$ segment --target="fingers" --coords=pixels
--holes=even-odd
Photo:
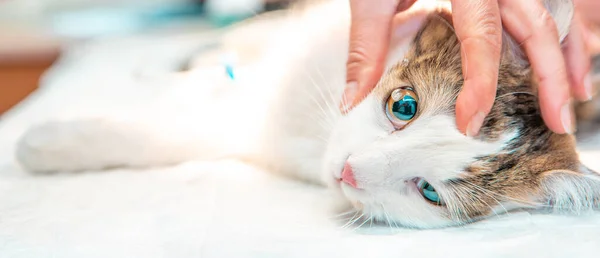
[[[519,42],[523,44],[539,87],[538,92],[542,116],[548,127],[553,131],[560,134],[565,133],[572,133],[574,129],[572,108],[570,98],[569,84],[566,71],[564,58],[559,43],[559,36],[553,19],[539,1],[522,1],[502,0],[500,3],[502,19],[506,30]]]
[[[580,23],[581,22],[585,25],[579,28],[584,28],[584,38],[587,43],[587,47],[589,54],[594,55],[600,54],[600,26],[600,15],[598,15],[598,10],[600,10],[600,1],[594,0],[574,0],[574,3],[577,8],[579,19]]]
[[[587,43],[589,54],[592,56],[600,54],[600,30],[596,31],[594,31],[594,29],[593,25],[585,25],[586,29],[584,29],[584,38]]]
[[[578,7],[580,13],[584,19],[590,22],[598,24],[600,23],[600,15],[598,15],[598,10],[600,10],[600,1],[596,0],[574,0],[574,5]]]
[[[588,46],[589,48],[590,54],[595,55],[596,55],[600,54],[600,33],[597,34],[589,32],[589,37],[587,37]]]
[[[418,1],[413,4],[407,9],[394,15],[392,25],[392,43],[394,39],[404,40],[419,30],[427,16],[434,13],[450,12],[451,6],[449,2],[435,1]]]
[[[576,13],[573,18],[570,33],[566,40],[565,56],[567,67],[569,67],[568,74],[572,92],[576,98],[582,101],[586,101],[592,99],[592,80],[590,72],[591,64],[588,51],[586,47],[585,28],[579,15]]]
[[[380,77],[383,72],[384,65],[390,39],[392,19],[398,8],[403,8],[415,1],[385,0],[350,0],[351,14],[352,19],[351,22],[349,54],[347,64],[347,84],[342,101],[341,108],[344,113],[348,111],[361,101],[375,86]]]
[[[485,117],[490,111],[495,99],[502,43],[502,27],[499,8],[497,0],[482,0],[474,1],[452,0],[453,21],[456,33],[461,42],[462,64],[464,81],[464,85],[456,103],[456,116],[458,129],[469,136],[477,135],[483,123]]]

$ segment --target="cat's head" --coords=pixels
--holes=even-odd
[[[431,15],[424,21],[405,57],[390,68],[370,95],[338,122],[330,139],[326,157],[326,169],[333,182],[363,215],[386,223],[421,228],[440,227],[467,223],[519,208],[551,208],[572,211],[579,211],[600,204],[600,182],[594,173],[581,165],[575,147],[574,136],[553,134],[543,122],[537,100],[535,87],[528,64],[517,44],[505,36],[496,101],[478,136],[473,139],[458,132],[455,120],[455,101],[463,83],[460,45],[452,27],[449,11]],[[570,25],[572,6],[570,1],[546,0],[547,8],[554,17],[563,41]]]

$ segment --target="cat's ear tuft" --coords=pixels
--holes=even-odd
[[[408,9],[395,15],[392,24],[391,39],[387,66],[393,65],[404,56],[407,49],[406,48],[425,24],[427,20],[431,15],[435,15],[446,20],[448,23],[452,23],[451,14],[451,6],[449,1],[417,1]]]
[[[556,25],[559,36],[559,41],[562,43],[568,35],[571,25],[574,14],[575,9],[574,4],[572,0],[543,0],[543,4],[548,12],[553,18]]]
[[[600,205],[600,174],[593,171],[582,165],[581,164],[579,171],[555,170],[543,173],[540,182],[542,197],[542,201],[544,205],[554,211],[561,212],[579,213],[598,209]]]
[[[561,44],[563,43],[569,33],[574,13],[575,8],[572,0],[541,0],[548,13],[552,17],[557,28],[557,31],[559,35],[559,40]],[[520,42],[515,42],[508,32],[504,31],[503,34],[503,57],[506,61],[523,65],[528,65],[522,49]]]

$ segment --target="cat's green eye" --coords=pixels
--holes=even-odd
[[[417,183],[417,186],[422,196],[428,201],[437,205],[443,205],[443,203],[437,192],[433,186],[423,179],[419,179]]]
[[[388,117],[393,124],[396,128],[401,129],[409,123],[415,116],[417,112],[418,104],[418,98],[414,91],[409,87],[403,87],[394,90],[390,96],[387,102],[387,106],[386,111]]]

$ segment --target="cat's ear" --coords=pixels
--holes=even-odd
[[[387,65],[389,66],[394,64],[404,56],[408,46],[414,39],[416,35],[422,28],[429,17],[434,14],[446,19],[451,24],[451,6],[449,1],[417,1],[408,9],[395,15],[392,24],[391,38],[388,61]]]
[[[541,0],[544,6],[554,21],[559,35],[559,41],[562,45],[569,32],[571,25],[575,8],[572,0]],[[528,65],[522,47],[522,42],[516,42],[506,30],[503,33],[503,48],[502,52],[503,58],[506,61],[523,65]]]
[[[589,169],[583,165],[580,165],[579,171],[555,170],[542,173],[540,181],[542,200],[542,204],[555,211],[564,211],[577,213],[596,209],[600,208],[600,174]]]

